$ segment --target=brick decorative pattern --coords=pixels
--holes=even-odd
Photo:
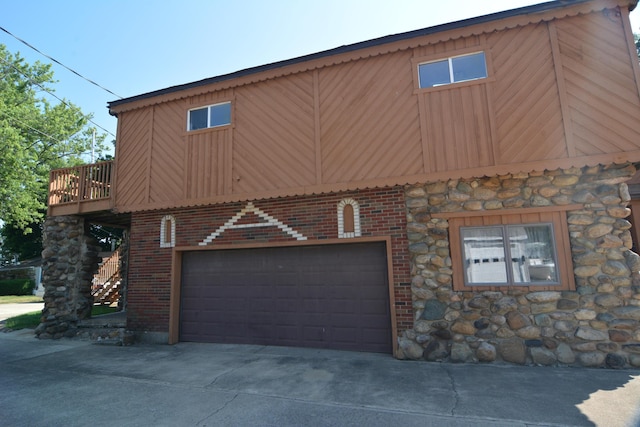
[[[249,202],[246,206],[221,226],[199,243],[200,246],[206,246],[226,231],[230,229],[236,229],[262,227],[276,227],[300,241],[307,240],[307,238],[282,222],[276,218],[266,213]],[[250,223],[238,222],[249,213],[258,217],[258,221]]]
[[[360,215],[359,205],[358,202],[351,198],[341,200],[338,204],[337,208],[338,222],[338,238],[348,238],[359,237],[361,236]],[[344,217],[344,210],[346,205],[351,205],[353,209],[353,222],[354,228],[353,232],[345,232],[344,229],[345,220]]]
[[[160,248],[175,247],[175,218],[171,215],[166,215],[161,219],[160,230]],[[171,228],[169,231],[168,241],[166,238],[168,234],[166,228],[169,223]]]
[[[172,249],[159,247],[159,222],[166,214],[175,217],[175,246],[197,247],[205,240],[209,246],[268,242],[272,243],[297,241],[300,236],[306,237],[308,241],[320,241],[338,238],[338,218],[335,207],[343,200],[353,199],[359,206],[361,237],[390,236],[391,244],[396,323],[398,334],[413,327],[413,312],[412,308],[408,243],[406,235],[406,211],[402,186],[320,195],[255,201],[251,203],[237,203],[160,211],[139,212],[132,215],[127,303],[128,328],[135,331],[168,332]],[[267,224],[258,227],[253,224]]]

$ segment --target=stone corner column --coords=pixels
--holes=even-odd
[[[98,255],[99,250],[93,238],[87,234],[84,218],[77,216],[58,216],[47,218],[44,223],[43,236],[43,251],[42,280],[45,291],[44,296],[44,308],[42,312],[41,322],[34,332],[40,338],[57,338],[74,336],[76,332],[78,321],[90,317],[93,300],[91,293],[91,284],[93,276],[98,267],[99,260]]]

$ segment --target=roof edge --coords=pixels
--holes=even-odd
[[[597,2],[593,0],[556,0],[475,17],[401,33],[384,36],[377,38],[342,46],[310,54],[244,69],[234,72],[177,85],[109,102],[108,107],[111,114],[116,114],[110,109],[126,104],[199,87],[231,80],[306,62],[364,49],[435,34],[514,17],[542,13],[585,3]],[[637,4],[638,0],[628,0],[629,10],[633,10]]]

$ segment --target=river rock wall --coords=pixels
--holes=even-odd
[[[413,329],[406,330],[399,339],[400,356],[405,358],[457,362],[505,362],[518,364],[561,365],[620,368],[640,365],[640,257],[632,251],[628,203],[630,198],[626,182],[636,171],[632,165],[613,165],[517,174],[405,186],[412,282]],[[546,291],[532,292],[514,287],[488,291],[466,292],[455,291],[447,219],[433,217],[433,213],[485,211],[498,214],[500,210],[578,204],[582,207],[566,212],[576,286],[575,291]]]

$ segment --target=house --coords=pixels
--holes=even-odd
[[[42,274],[42,260],[38,258],[36,259],[30,259],[10,264],[0,267],[0,280],[27,279],[33,280],[34,284],[33,294],[37,296],[44,296],[44,288],[41,280]]]
[[[119,118],[115,161],[56,171],[51,173],[49,215],[45,229],[45,320],[36,331],[42,338],[72,334],[75,321],[87,314],[84,272],[91,270],[93,251],[82,232],[86,222],[118,224],[128,229],[123,279],[126,296],[127,327],[142,339],[173,343],[181,341],[264,344],[384,352],[401,359],[617,367],[640,366],[640,257],[632,251],[629,182],[640,159],[640,72],[628,16],[636,0],[567,0],[541,4],[381,38],[152,92],[109,103],[110,112]]]

